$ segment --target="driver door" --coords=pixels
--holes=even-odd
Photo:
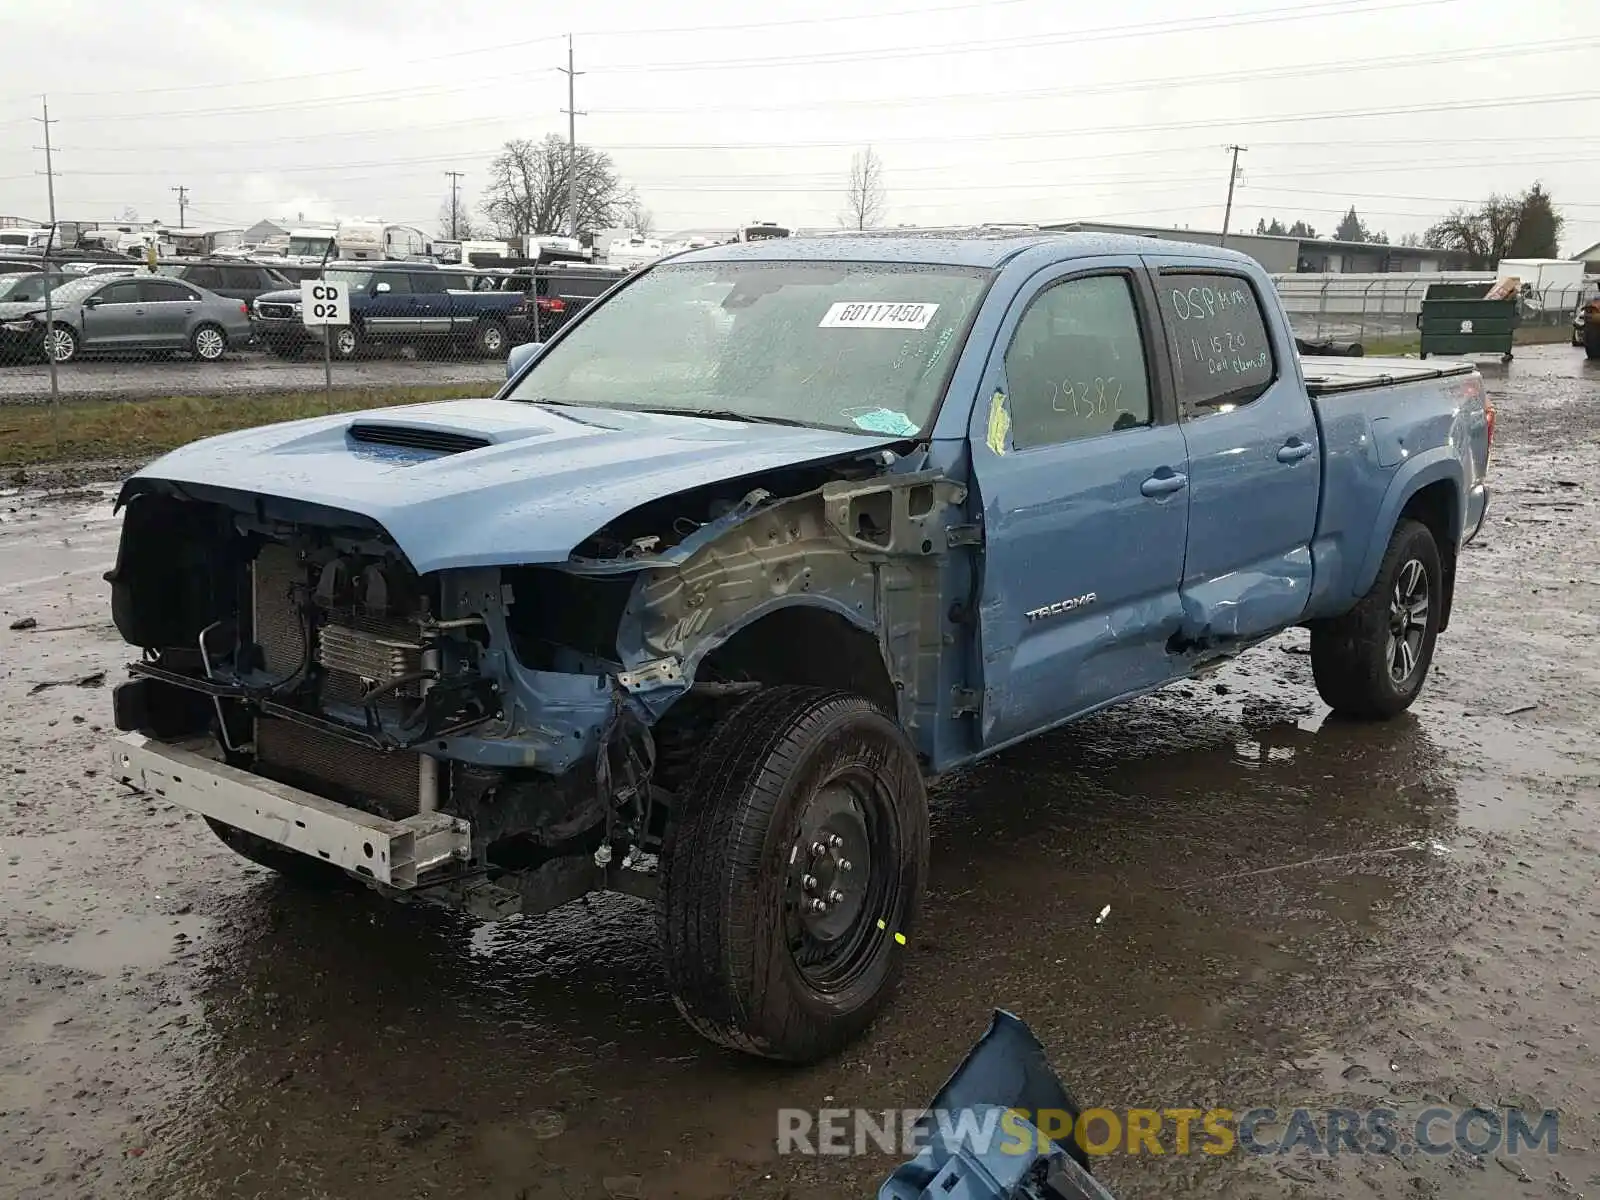
[[[1005,744],[1125,695],[1158,686],[1179,672],[1166,643],[1181,621],[1179,597],[1189,519],[1188,461],[1165,358],[1157,353],[1155,297],[1137,260],[1103,259],[1041,272],[1014,301],[1003,323],[970,431],[973,471],[982,508],[984,538],[979,616],[982,679],[981,742],[985,749]]]
[[[82,331],[84,344],[99,349],[113,349],[127,346],[138,341],[145,316],[145,306],[142,300],[139,280],[128,278],[111,282],[87,298],[83,306]]]

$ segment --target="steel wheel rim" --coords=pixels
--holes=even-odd
[[[1397,573],[1391,597],[1387,646],[1387,658],[1390,677],[1395,684],[1405,684],[1418,669],[1428,629],[1430,595],[1426,567],[1417,559],[1408,559]]]
[[[196,349],[198,354],[202,359],[211,360],[222,357],[225,347],[222,337],[217,331],[209,329],[203,329],[196,336]]]
[[[847,990],[872,969],[885,942],[896,932],[889,923],[900,908],[899,829],[893,804],[881,782],[860,768],[848,768],[819,785],[801,809],[785,863],[784,936],[794,966],[808,987],[831,994]]]
[[[502,338],[498,329],[490,326],[484,333],[483,342],[485,349],[490,353],[496,353],[502,348]]]
[[[355,337],[353,331],[344,328],[336,337],[336,345],[341,354],[353,354],[355,347]]]
[[[70,361],[75,352],[75,347],[72,334],[66,330],[52,330],[48,336],[47,343],[51,358],[58,363]]]

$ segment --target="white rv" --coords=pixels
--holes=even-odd
[[[341,222],[336,231],[337,255],[345,261],[393,260],[398,261],[419,261],[428,257],[429,239],[422,231],[413,227],[377,221]]]
[[[647,238],[636,234],[626,238],[619,238],[612,241],[606,251],[606,261],[609,265],[632,269],[655,261],[665,254],[665,247],[659,239]]]

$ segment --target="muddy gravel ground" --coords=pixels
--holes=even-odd
[[[485,925],[358,895],[331,897],[299,891],[230,855],[195,818],[106,783],[108,691],[125,656],[109,623],[103,582],[117,527],[102,493],[0,500],[0,1165],[0,1195],[28,1197],[783,1197],[871,1197],[895,1157],[787,1158],[775,1154],[776,1108],[923,1105],[1001,1005],[1029,1021],[1082,1101],[1116,1107],[1388,1107],[1411,1116],[1434,1103],[1560,1109],[1558,1156],[1112,1156],[1097,1171],[1120,1197],[1484,1197],[1600,1195],[1596,1004],[1600,939],[1600,373],[1567,347],[1541,347],[1484,368],[1500,411],[1490,523],[1462,562],[1457,608],[1421,703],[1392,725],[1335,722],[1312,690],[1304,633],[1291,632],[1218,674],[1052,735],[941,784],[935,799],[932,890],[900,993],[872,1034],[838,1060],[806,1071],[771,1068],[706,1047],[681,1026],[660,983],[649,907],[613,897],[537,919]]]
[[[57,371],[59,394],[70,399],[138,399],[180,395],[226,395],[313,391],[325,386],[324,366],[320,359],[291,362],[259,352],[234,354],[217,363],[132,357],[71,363]],[[483,382],[488,396],[505,381],[505,360],[463,357],[447,360],[420,359],[396,354],[383,358],[332,364],[333,386],[341,388],[375,388]],[[47,364],[0,365],[0,404],[48,402],[51,395]]]

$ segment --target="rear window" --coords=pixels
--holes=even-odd
[[[1174,272],[1160,275],[1158,300],[1177,367],[1179,399],[1185,408],[1211,408],[1248,403],[1260,396],[1276,378],[1276,368],[1263,310],[1249,278],[1221,272]]]

